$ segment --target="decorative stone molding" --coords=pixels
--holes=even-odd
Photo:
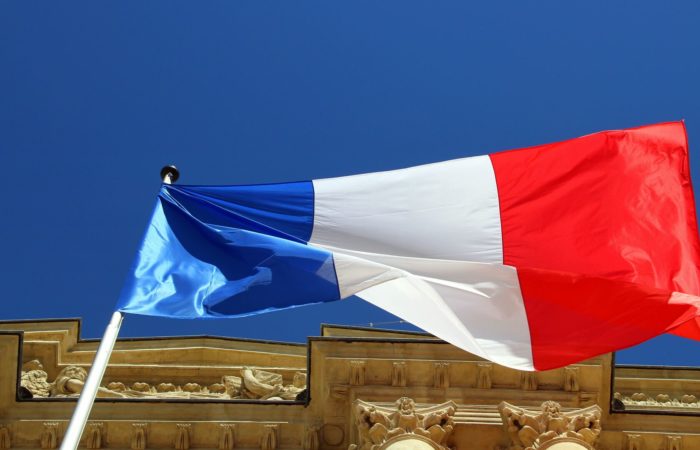
[[[674,397],[668,394],[648,395],[644,393],[638,392],[627,395],[616,392],[614,398],[620,401],[626,406],[666,408],[685,409],[700,409],[700,403],[695,395],[685,394]]]
[[[438,363],[434,363],[434,388],[448,388],[450,384],[449,381],[449,363],[440,362]]]
[[[0,450],[5,450],[10,449],[12,444],[11,437],[10,429],[8,424],[0,424]]]
[[[665,449],[668,450],[682,450],[682,436],[674,435],[667,435],[665,441],[666,445]]]
[[[520,381],[521,389],[530,391],[538,389],[538,381],[536,376],[536,372],[532,372],[528,371],[529,372],[521,372]]]
[[[132,423],[132,432],[130,442],[130,448],[133,450],[145,450],[147,443],[147,423]]]
[[[307,426],[304,433],[303,446],[302,444],[303,450],[319,450],[320,446],[320,441],[319,436],[320,426]]]
[[[579,367],[565,367],[564,370],[564,384],[563,382],[564,391],[571,392],[577,392],[580,390],[579,381]]]
[[[392,379],[391,384],[392,386],[405,387],[407,384],[407,366],[405,362],[394,362],[392,366]]]
[[[236,424],[220,424],[219,432],[218,447],[219,450],[233,450],[235,447]]]
[[[174,445],[175,450],[189,450],[190,446],[190,434],[191,424],[187,423],[180,423],[176,425],[177,429]]]
[[[627,444],[626,450],[644,450],[644,440],[642,435],[638,434],[626,434],[626,446]]]
[[[276,424],[268,424],[264,425],[263,432],[261,439],[261,450],[276,450],[278,443],[278,432],[279,426]]]
[[[355,421],[358,431],[359,443],[349,445],[349,450],[374,450],[385,449],[398,440],[414,438],[431,442],[434,448],[440,450],[448,450],[447,442],[454,428],[454,415],[456,411],[456,406],[452,401],[431,407],[416,409],[414,400],[404,397],[396,401],[395,408],[389,408],[376,405],[360,400],[354,401],[354,409]]]
[[[477,363],[477,376],[476,387],[480,389],[490,389],[492,386],[492,379],[493,363]]]
[[[204,399],[249,399],[272,400],[296,400],[297,395],[306,388],[306,373],[296,372],[292,384],[287,385],[283,383],[282,375],[264,370],[246,367],[241,370],[241,376],[227,375],[223,376],[221,382],[205,385],[195,382],[190,382],[180,385],[168,382],[151,383],[140,381],[134,382],[129,386],[121,381],[112,381],[98,388],[97,398],[144,398],[187,399],[191,398]],[[38,359],[24,364],[20,385],[30,391],[33,397],[39,398],[54,397],[77,397],[82,390],[87,376],[86,370],[82,367],[73,365],[64,367],[53,382],[48,382],[46,373]]]
[[[58,428],[59,424],[56,422],[44,422],[43,425],[43,429],[41,435],[40,441],[40,445],[42,449],[54,449],[58,447]]]
[[[499,406],[501,417],[511,441],[510,450],[530,450],[547,448],[543,445],[554,446],[553,441],[563,441],[580,444],[583,448],[593,449],[601,430],[600,422],[601,410],[597,405],[565,413],[561,411],[561,407],[557,402],[548,401],[541,404],[541,411],[531,411],[503,402]]]
[[[354,360],[350,362],[349,385],[357,386],[361,386],[365,384],[365,361],[358,360]]]
[[[102,448],[103,440],[103,431],[104,427],[102,422],[88,422],[86,432],[85,444],[87,449],[98,449]]]

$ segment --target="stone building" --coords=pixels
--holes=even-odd
[[[535,373],[515,371],[483,360],[427,335],[371,329],[324,326],[320,336],[309,338],[307,345],[209,337],[122,339],[117,343],[80,445],[85,449],[234,449],[383,450],[572,449],[687,450],[700,448],[700,370],[691,368],[615,367],[610,354],[560,369]],[[0,322],[0,449],[58,448],[99,342],[80,339],[79,320]]]

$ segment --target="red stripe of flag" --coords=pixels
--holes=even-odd
[[[538,369],[567,363],[552,345],[552,339],[566,335],[589,339],[584,356],[591,356],[636,343],[665,331],[673,324],[675,333],[700,339],[698,324],[680,324],[673,317],[693,318],[681,307],[667,305],[672,291],[700,295],[700,249],[688,163],[688,149],[684,125],[680,121],[625,130],[602,132],[567,141],[490,155],[498,185],[503,240],[504,263],[518,268],[531,334],[535,364]],[[565,272],[575,276],[548,275],[546,271]],[[558,341],[557,348],[567,348],[567,343]]]

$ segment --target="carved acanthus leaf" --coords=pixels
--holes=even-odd
[[[547,442],[559,439],[565,439],[570,442],[579,442],[589,448],[593,448],[601,431],[600,420],[601,410],[597,405],[569,412],[562,412],[559,403],[549,401],[543,403],[540,411],[531,411],[503,402],[498,407],[507,432],[511,440],[511,450],[535,450]]]
[[[454,415],[456,411],[456,406],[452,401],[426,408],[416,408],[414,400],[403,396],[395,404],[395,409],[384,407],[359,400],[354,401],[354,408],[355,422],[358,430],[359,442],[350,446],[350,450],[374,450],[385,443],[408,434],[412,434],[431,441],[439,448],[447,449],[447,442],[454,428]]]

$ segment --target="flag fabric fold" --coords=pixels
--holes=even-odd
[[[635,344],[665,332],[700,340],[700,252],[684,124],[673,122],[625,130],[607,131],[557,143],[385,172],[303,182],[242,186],[196,186],[162,185],[157,204],[117,307],[127,313],[184,318],[235,317],[358,296],[467,351],[506,366],[526,370],[551,369]]]

